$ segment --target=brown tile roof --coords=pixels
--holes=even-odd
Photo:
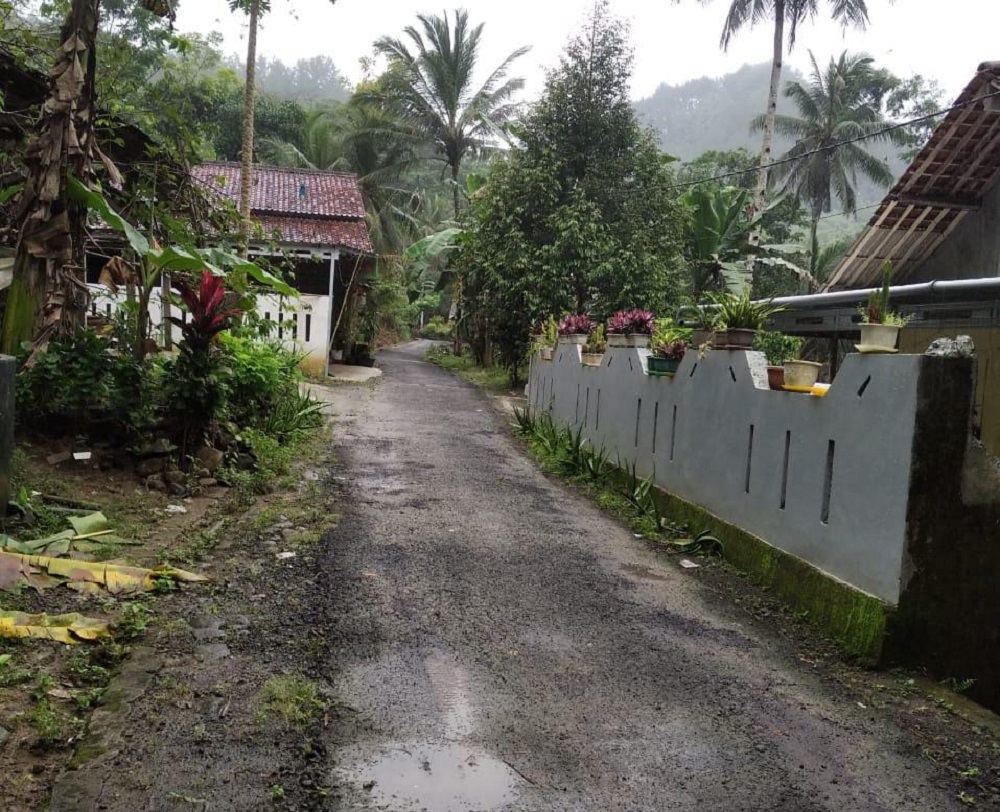
[[[867,227],[838,266],[825,289],[868,287],[879,283],[882,266],[887,259],[894,263],[893,282],[899,284],[909,279],[946,239],[970,212],[979,210],[986,195],[1000,178],[1000,62],[981,64],[972,80],[934,131],[930,139],[878,208]]]
[[[317,246],[338,246],[369,254],[374,253],[366,223],[363,219],[350,221],[289,216],[257,215],[254,219],[259,222],[266,235],[279,234],[282,242],[294,244]]]
[[[254,166],[251,200],[251,212],[330,218],[363,219],[366,214],[356,175],[345,173],[303,169]],[[227,162],[208,162],[192,169],[195,179],[216,190],[234,203],[238,203],[241,169],[240,164]]]

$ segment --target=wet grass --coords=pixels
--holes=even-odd
[[[329,704],[322,697],[318,685],[297,675],[287,674],[270,678],[264,685],[260,697],[260,712],[261,720],[276,716],[280,718],[284,726],[294,728],[300,731],[305,731],[325,714]]]
[[[508,394],[512,392],[508,373],[500,367],[485,367],[477,366],[472,356],[466,352],[459,356],[454,355],[450,347],[443,345],[435,345],[424,355],[427,361],[456,374],[463,379],[493,394]]]

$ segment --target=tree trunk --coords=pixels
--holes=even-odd
[[[459,165],[457,162],[452,165],[453,193],[454,212],[456,223],[459,219],[460,215],[460,195],[458,183],[459,179]]]
[[[239,213],[241,220],[241,235],[240,256],[247,258],[249,251],[249,244],[252,231],[251,208],[251,201],[255,124],[255,89],[257,38],[260,7],[260,0],[252,0],[250,7],[248,47],[246,70],[244,114],[241,159],[241,180],[239,206]]]
[[[13,281],[9,292],[0,350],[14,355],[25,341],[34,341],[29,364],[53,337],[69,334],[82,323],[87,303],[84,232],[86,209],[68,200],[68,173],[87,184],[94,151],[94,83],[96,67],[96,44],[100,0],[74,0],[60,34],[60,46],[49,81],[49,94],[41,113],[37,129],[25,151],[27,178],[18,205],[18,239]]]
[[[753,215],[759,215],[765,208],[774,134],[776,109],[783,64],[785,10],[785,0],[775,0],[774,7],[775,22],[772,64],[768,99],[764,122],[762,144],[759,161],[758,173],[753,206]],[[749,236],[750,247],[756,248],[760,244],[761,228],[759,222]]]

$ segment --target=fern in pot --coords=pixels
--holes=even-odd
[[[893,269],[892,263],[888,260],[882,267],[883,280],[881,289],[872,292],[866,305],[860,307],[861,323],[861,340],[857,348],[862,353],[895,353],[900,329],[908,323],[909,317],[901,316],[889,309],[891,280]]]

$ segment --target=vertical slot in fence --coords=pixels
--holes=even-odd
[[[790,455],[790,437],[791,435],[790,430],[785,432],[785,438],[783,458],[782,471],[780,502],[780,509],[785,511]]]
[[[749,494],[750,492],[751,479],[754,433],[755,428],[752,423],[749,428],[748,448],[747,452],[745,482],[745,493]]]
[[[824,525],[829,523],[832,488],[832,481],[835,450],[835,441],[830,439],[828,446],[825,470],[821,517],[821,521]]]
[[[670,441],[670,451],[669,456],[670,462],[674,460],[676,434],[677,418],[677,406],[674,404],[672,414]]]

